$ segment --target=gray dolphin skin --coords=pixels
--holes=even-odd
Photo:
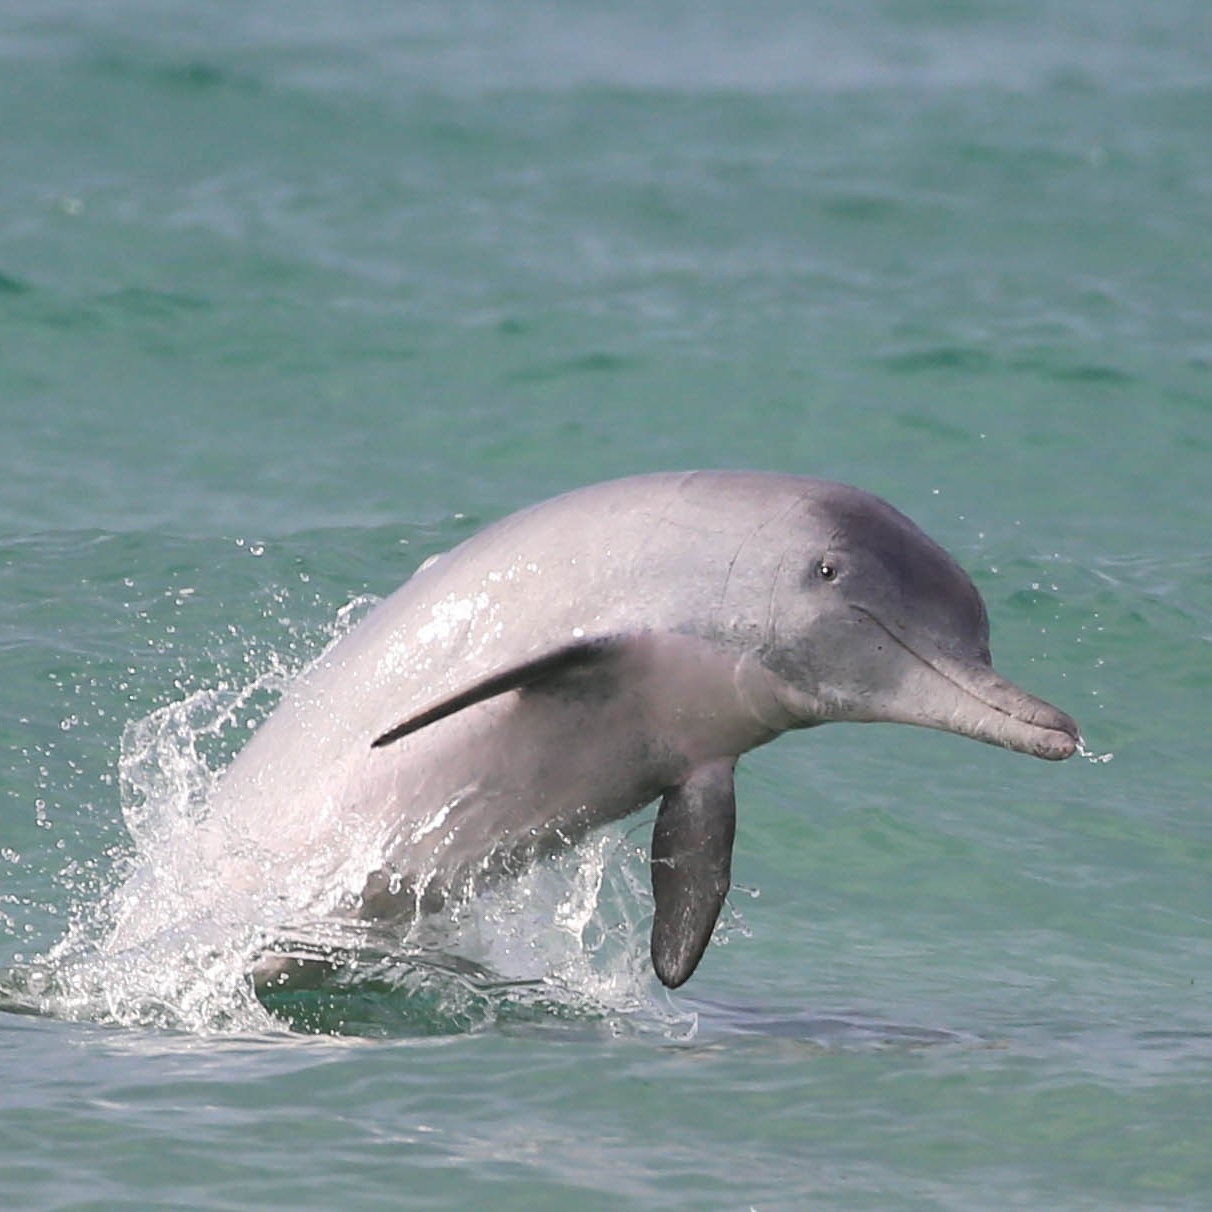
[[[211,808],[237,838],[246,881],[286,870],[325,892],[309,909],[319,917],[412,920],[660,799],[650,854],[654,909],[650,954],[659,980],[675,988],[695,972],[729,889],[735,823],[734,768],[739,756],[787,731],[833,722],[896,722],[943,730],[1049,760],[1067,759],[1080,741],[1072,718],[1000,677],[991,666],[986,609],[973,583],[948,554],[891,505],[857,488],[818,479],[759,472],[704,471],[643,476],[586,487],[509,516],[425,565],[302,675],[224,774]],[[262,984],[288,979],[292,961],[270,952],[256,973]]]

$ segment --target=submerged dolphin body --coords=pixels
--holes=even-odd
[[[891,721],[940,729],[1047,759],[1068,758],[1080,736],[1072,718],[1000,677],[991,667],[986,610],[975,586],[950,556],[893,507],[860,489],[817,479],[747,471],[646,475],[585,488],[508,516],[422,568],[302,675],[224,774],[211,810],[237,842],[224,853],[234,879],[311,879],[325,899],[309,907],[318,917],[405,918],[431,911],[489,877],[518,872],[530,862],[660,798],[652,846],[652,962],[661,981],[674,988],[690,977],[706,948],[729,886],[735,821],[734,768],[738,756],[788,730],[837,721]],[[262,982],[289,973],[289,962],[269,954],[258,969]]]

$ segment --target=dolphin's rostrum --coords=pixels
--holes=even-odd
[[[309,872],[323,892],[312,909],[318,917],[395,918],[421,914],[660,799],[652,845],[652,963],[664,984],[677,987],[693,973],[707,945],[729,887],[735,821],[734,768],[738,756],[788,730],[839,721],[916,723],[1052,760],[1071,756],[1080,735],[1072,718],[1000,677],[990,663],[986,609],[975,586],[950,556],[893,507],[860,489],[818,479],[756,472],[695,472],[642,476],[581,489],[510,516],[426,565],[302,676],[222,778],[211,813],[241,839],[244,881],[285,869]],[[260,980],[289,978],[292,962],[270,953],[259,966]]]

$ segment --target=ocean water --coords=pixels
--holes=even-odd
[[[15,1209],[758,1209],[1207,1209],[1212,1206],[1212,538],[1212,17],[1197,0],[631,3],[146,3],[8,0],[0,25],[0,1007],[0,1205]],[[742,760],[734,889],[724,923],[693,981],[669,995],[647,970],[646,818],[608,832],[465,911],[462,964],[381,955],[365,976],[263,1002],[189,930],[108,964],[96,946],[125,905],[130,873],[178,853],[218,774],[293,675],[431,555],[515,508],[583,483],[639,471],[697,466],[762,467],[843,478],[888,497],[957,555],[986,595],[1000,670],[1079,718],[1089,753],[1057,766],[920,730],[839,726],[786,737]]]

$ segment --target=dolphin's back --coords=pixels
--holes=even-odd
[[[372,742],[408,717],[488,676],[584,638],[644,632],[687,632],[714,627],[744,587],[742,553],[754,550],[753,537],[825,482],[761,472],[691,472],[644,475],[583,488],[511,514],[428,563],[328,650],[298,679],[225,773],[215,797],[215,813],[238,823],[240,832],[271,851],[323,833],[334,815],[348,811],[351,799],[375,792],[359,784]]]

